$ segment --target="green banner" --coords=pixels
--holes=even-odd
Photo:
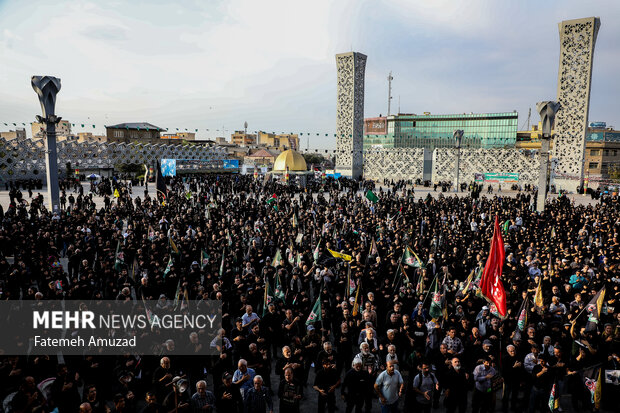
[[[519,173],[510,172],[506,173],[475,173],[475,181],[496,182],[519,182]]]

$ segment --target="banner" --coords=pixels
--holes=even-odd
[[[176,176],[176,159],[162,159],[161,162],[161,172],[163,177],[171,176],[172,177]]]
[[[238,169],[239,167],[239,160],[233,159],[225,159],[221,162],[223,162],[223,169]]]
[[[514,183],[519,181],[519,173],[510,172],[506,173],[475,173],[474,175],[475,181],[480,182],[480,181],[492,183],[506,182],[507,183]]]

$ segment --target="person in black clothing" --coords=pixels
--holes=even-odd
[[[465,413],[467,405],[467,395],[469,387],[469,374],[462,370],[461,361],[457,356],[451,359],[451,366],[445,373],[443,377],[442,384],[445,390],[444,395],[445,395],[444,402],[447,413],[453,413],[458,409],[459,413]]]
[[[70,374],[65,364],[59,364],[57,368],[57,376],[51,388],[51,395],[54,403],[60,413],[76,411],[80,403],[80,397],[78,391],[78,382],[79,376],[76,374]]]
[[[240,413],[242,410],[242,400],[240,391],[238,386],[234,385],[232,379],[232,374],[227,372],[222,375],[222,384],[217,388],[215,393],[216,399],[216,408],[219,413]]]
[[[509,411],[509,402],[514,410],[517,406],[521,380],[522,380],[524,370],[522,362],[519,358],[516,349],[515,345],[508,345],[502,361],[502,376],[504,379],[504,390],[502,400],[502,411],[505,413]]]
[[[537,363],[532,370],[532,376],[533,384],[530,397],[528,413],[533,413],[540,408],[542,412],[546,410],[545,407],[541,407],[541,402],[546,401],[549,396],[552,385],[553,378],[548,365],[544,358],[539,358]]]
[[[282,349],[282,357],[278,358],[275,365],[275,372],[280,376],[280,380],[283,380],[285,371],[288,367],[292,368],[296,376],[301,377],[303,374],[303,365],[301,361],[298,356],[294,354],[289,346],[284,346]]]
[[[365,410],[366,413],[370,413],[372,405],[372,386],[373,382],[371,377],[367,370],[363,369],[363,365],[361,359],[357,359],[353,361],[352,368],[345,374],[341,390],[342,398],[346,403],[346,413],[351,413],[355,406],[355,413],[362,413],[362,408],[366,403]]]
[[[293,369],[290,367],[286,367],[284,374],[284,379],[280,383],[278,391],[278,396],[280,400],[279,409],[280,413],[300,413],[300,401],[303,397],[303,388],[294,377]]]
[[[318,392],[318,413],[323,413],[325,410],[325,406],[327,405],[329,413],[335,412],[335,390],[341,384],[340,379],[334,364],[333,366],[326,358],[323,363],[323,369],[319,370],[316,375],[313,388]]]

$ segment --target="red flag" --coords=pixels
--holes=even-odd
[[[496,305],[499,313],[502,317],[506,315],[506,294],[502,283],[501,278],[505,256],[505,250],[497,215],[495,219],[494,234],[491,243],[490,251],[488,259],[484,269],[480,284],[481,288],[481,293]]]

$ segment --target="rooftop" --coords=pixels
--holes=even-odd
[[[146,130],[150,130],[165,131],[166,129],[161,128],[149,123],[145,122],[139,122],[137,123],[123,123],[115,125],[111,125],[105,126],[106,128],[119,129],[127,129]]]

